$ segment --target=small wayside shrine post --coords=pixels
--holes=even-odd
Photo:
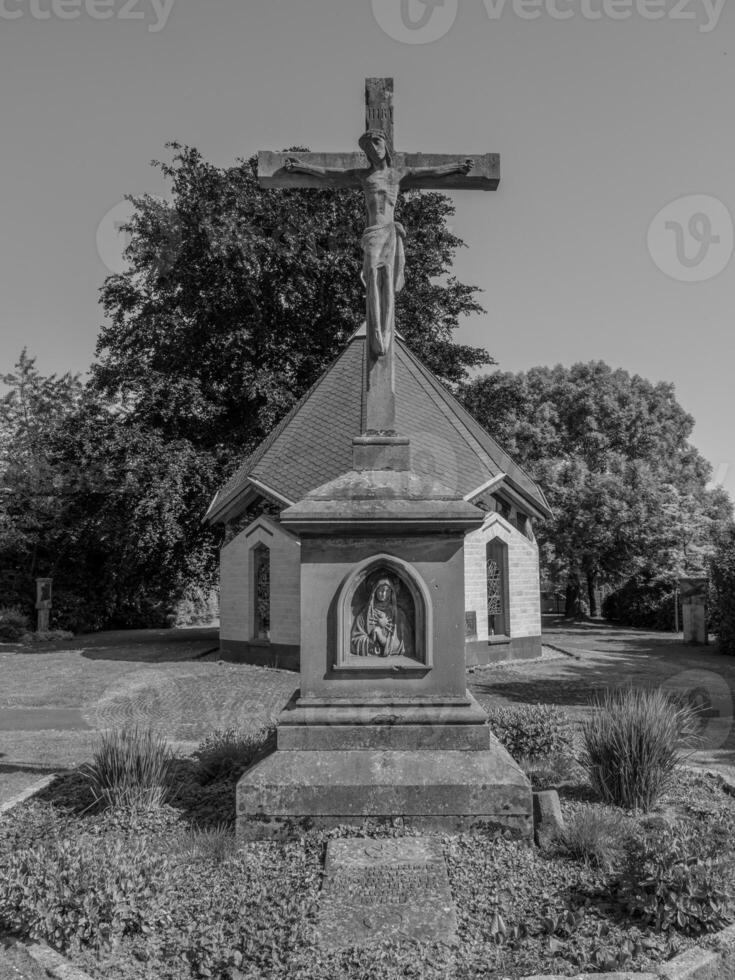
[[[498,155],[439,157],[393,151],[393,80],[368,78],[366,88],[367,125],[357,154],[259,154],[259,176],[262,186],[360,186],[365,194],[368,225],[362,238],[366,302],[362,429],[354,435],[352,468],[283,511],[280,520],[301,541],[301,685],[278,719],[277,750],[244,773],[237,790],[237,826],[240,840],[295,834],[305,827],[401,818],[405,825],[447,831],[498,825],[526,837],[532,833],[531,788],[524,774],[491,734],[485,714],[465,687],[464,534],[481,526],[485,514],[433,478],[412,471],[409,439],[401,437],[395,402],[395,295],[403,283],[403,229],[393,215],[399,191],[408,187],[497,189],[499,178]]]

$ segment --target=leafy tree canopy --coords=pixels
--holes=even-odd
[[[537,527],[546,572],[556,581],[567,579],[570,606],[579,595],[580,579],[586,582],[593,613],[595,584],[616,584],[646,568],[673,576],[702,565],[718,530],[732,518],[732,505],[724,491],[707,487],[712,468],[689,441],[695,421],[676,401],[673,384],[653,383],[599,361],[567,367],[539,367],[517,374],[499,372],[464,383],[460,392],[466,407],[544,487],[555,516]]]
[[[2,378],[9,390],[0,404],[0,604],[17,605],[31,613],[35,576],[52,576],[56,581],[53,615],[56,625],[77,630],[122,625],[162,625],[187,584],[210,580],[215,566],[214,543],[201,526],[201,505],[212,491],[212,460],[185,440],[167,440],[157,430],[141,425],[135,417],[71,375],[44,377],[24,351],[13,373]]]
[[[364,288],[361,283],[360,237],[364,227],[364,203],[361,191],[263,190],[258,186],[255,159],[224,170],[207,163],[195,149],[171,143],[175,155],[172,164],[157,163],[171,185],[170,202],[146,196],[132,199],[136,209],[130,225],[129,272],[107,279],[101,299],[109,320],[100,333],[94,377],[98,390],[124,398],[141,422],[170,438],[187,438],[197,447],[225,457],[252,449],[340,352],[364,318]],[[462,315],[480,311],[474,287],[464,285],[449,274],[453,255],[463,243],[449,232],[446,222],[454,210],[446,197],[433,193],[413,193],[402,198],[399,217],[408,227],[406,286],[397,303],[397,326],[417,353],[448,383],[461,381],[469,368],[492,362],[485,350],[454,344],[452,337]]]

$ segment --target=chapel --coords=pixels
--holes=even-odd
[[[300,537],[281,523],[281,512],[352,469],[354,435],[364,431],[367,401],[365,327],[353,334],[342,353],[217,493],[204,519],[210,524],[226,526],[220,561],[220,641],[222,657],[229,660],[298,670],[300,665],[300,631],[302,619]],[[397,336],[395,346],[395,429],[409,440],[410,471],[449,490],[485,514],[481,526],[467,533],[464,540],[465,661],[468,666],[541,655],[541,628],[539,554],[532,526],[551,514],[543,492]],[[401,643],[411,644],[409,627]],[[375,599],[365,592],[364,608]],[[378,580],[371,585],[373,594],[382,587]]]

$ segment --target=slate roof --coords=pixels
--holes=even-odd
[[[307,493],[352,469],[352,439],[363,431],[363,397],[364,331],[357,332],[337,359],[237,471],[212,502],[205,519],[211,523],[236,515],[238,501],[253,484],[293,504],[301,500]],[[541,490],[410,351],[399,337],[395,346],[396,430],[411,441],[411,469],[420,474],[429,475],[465,497],[494,478],[503,475],[504,482],[546,515],[550,511]]]

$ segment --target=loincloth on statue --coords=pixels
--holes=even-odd
[[[395,221],[385,224],[369,226],[363,233],[361,240],[365,260],[364,269],[375,269],[383,267],[392,267],[394,272],[394,288],[397,293],[403,288],[405,259],[403,241],[406,235],[405,227],[400,223]]]

